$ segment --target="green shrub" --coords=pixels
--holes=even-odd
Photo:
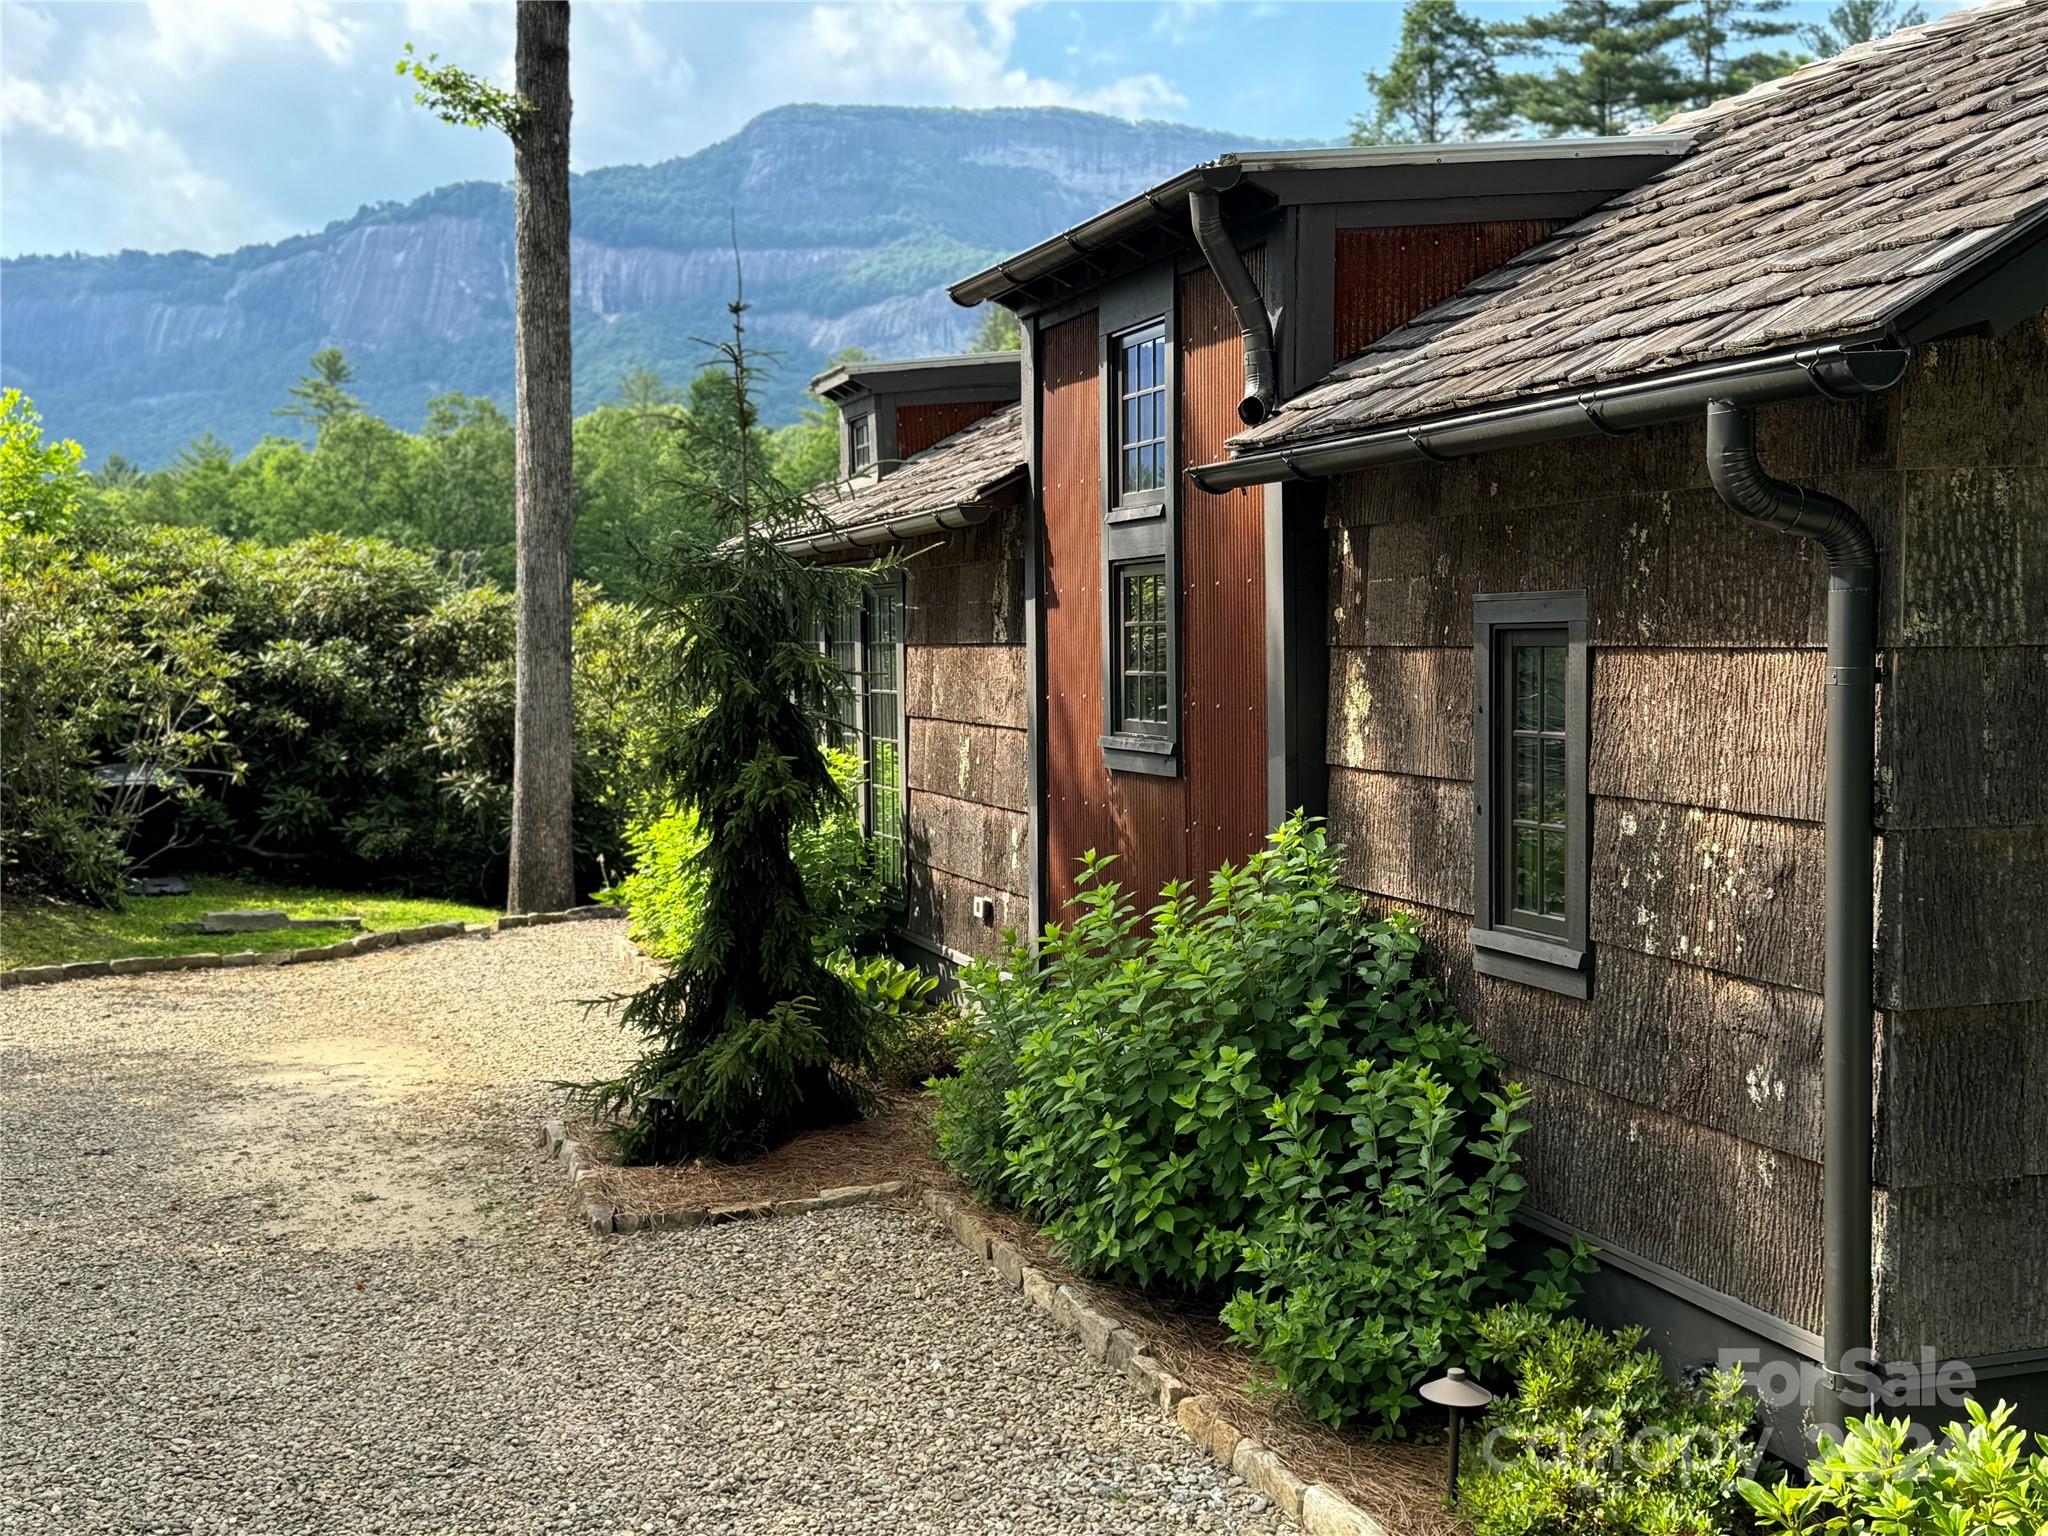
[[[1749,1460],[1754,1408],[1738,1369],[1709,1373],[1696,1387],[1672,1383],[1639,1328],[1611,1334],[1573,1318],[1550,1317],[1526,1308],[1502,1308],[1486,1320],[1484,1352],[1506,1361],[1515,1389],[1495,1403],[1477,1428],[1477,1443],[1460,1486],[1460,1503],[1479,1536],[1576,1536],[1609,1532],[1616,1536],[1715,1536],[1732,1530],[1733,1488]]]
[[[844,800],[818,824],[800,829],[791,838],[791,854],[803,879],[805,894],[819,922],[821,952],[864,952],[880,940],[886,921],[887,893],[856,808],[862,773],[857,756],[833,749],[825,757]],[[705,840],[692,810],[674,808],[631,824],[626,836],[632,871],[602,895],[628,908],[632,937],[651,955],[673,961],[688,952],[701,912],[708,872],[703,859]]]
[[[940,979],[916,966],[906,964],[885,953],[858,958],[843,949],[828,959],[830,968],[848,982],[857,997],[875,1013],[875,1058],[869,1074],[875,1082],[893,1089],[910,1090],[953,1070],[952,1011],[932,1006]]]
[[[1738,1489],[1766,1531],[1898,1533],[1902,1536],[1987,1536],[2048,1531],[2048,1437],[2034,1436],[2030,1455],[2027,1433],[2009,1424],[2012,1408],[2002,1401],[1990,1412],[1973,1399],[1967,1403],[1968,1424],[1949,1424],[1939,1440],[1923,1444],[1907,1421],[1877,1417],[1849,1420],[1843,1441],[1824,1436],[1807,1466],[1804,1485],[1783,1478],[1772,1488],[1744,1479]]]
[[[1470,1351],[1480,1311],[1507,1298],[1562,1305],[1557,1274],[1526,1281],[1501,1256],[1523,1183],[1514,1169],[1522,1091],[1493,1085],[1498,1065],[1419,968],[1421,942],[1411,918],[1367,922],[1319,826],[1294,818],[1242,867],[1217,870],[1204,901],[1174,884],[1143,919],[1093,855],[1085,860],[1071,926],[1049,925],[1036,960],[1023,945],[962,975],[973,1032],[954,1081],[938,1085],[940,1150],[981,1191],[1033,1213],[1080,1268],[1129,1282],[1229,1295],[1223,1318],[1313,1413],[1334,1423],[1367,1413],[1381,1431],[1396,1427],[1424,1374]]]
[[[132,811],[94,788],[93,768],[123,762],[187,780],[177,828],[179,868],[254,869],[289,878],[316,867],[323,880],[488,899],[502,892],[512,745],[512,605],[502,590],[469,584],[433,558],[376,541],[322,536],[268,549],[193,530],[84,518],[57,537],[13,535],[0,544],[0,664],[5,666],[7,759],[0,853],[11,879],[101,901],[118,900]],[[645,647],[634,612],[596,601],[580,593],[576,632],[578,875],[587,890],[619,870],[646,730],[639,694]]]

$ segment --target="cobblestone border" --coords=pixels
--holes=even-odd
[[[814,1196],[767,1201],[733,1203],[649,1213],[623,1214],[616,1205],[586,1191],[597,1175],[581,1142],[569,1136],[561,1119],[542,1120],[538,1142],[552,1158],[562,1163],[579,1195],[578,1218],[596,1234],[682,1229],[734,1221],[803,1214],[807,1212],[883,1202],[902,1193],[906,1187],[903,1181],[829,1188]]]
[[[1096,1309],[1093,1299],[1029,1264],[1014,1246],[993,1234],[973,1213],[939,1191],[923,1191],[923,1206],[946,1225],[961,1246],[990,1265],[1003,1281],[1076,1337],[1091,1356],[1122,1372],[1130,1382],[1175,1419],[1182,1432],[1313,1536],[1389,1536],[1385,1525],[1332,1489],[1299,1479],[1275,1452],[1231,1425],[1215,1398],[1194,1392],[1145,1351],[1144,1343],[1128,1326]]]
[[[506,915],[490,923],[470,924],[454,921],[363,933],[352,939],[317,947],[289,950],[139,956],[0,971],[0,990],[65,981],[127,975],[295,964],[339,959],[393,947],[461,937],[488,938],[499,932],[573,921],[624,919],[624,908],[599,904],[551,912]]]

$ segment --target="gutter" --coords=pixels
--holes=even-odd
[[[948,532],[976,526],[987,521],[997,509],[993,504],[982,502],[927,513],[913,514],[870,526],[777,539],[776,548],[797,557],[847,553],[898,543],[936,533]]]
[[[1187,196],[1194,240],[1231,304],[1241,329],[1243,393],[1236,412],[1245,425],[1256,425],[1268,418],[1278,400],[1272,324],[1258,288],[1223,224],[1219,197],[1211,187],[1196,187]]]
[[[1697,418],[1713,399],[1748,407],[1816,396],[1846,398],[1890,388],[1903,376],[1907,352],[1865,341],[1833,343],[1744,358],[1644,380],[1633,380],[1566,395],[1525,401],[1293,447],[1258,451],[1188,470],[1197,487],[1212,493],[1283,481],[1311,480],[1387,464],[1448,459],[1595,433],[1616,433]]]
[[[1771,477],[1758,462],[1752,410],[1717,399],[1706,407],[1706,456],[1712,484],[1724,503],[1747,520],[1817,542],[1828,561],[1824,840],[1823,1155],[1823,1401],[1812,1406],[1838,1434],[1849,1413],[1870,1408],[1863,1375],[1872,1361],[1873,1180],[1872,1175],[1873,988],[1873,779],[1876,645],[1876,554],[1874,540],[1859,515],[1836,497]]]

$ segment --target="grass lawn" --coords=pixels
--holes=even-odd
[[[325,945],[349,936],[353,930],[341,925],[229,934],[170,933],[169,923],[198,920],[204,912],[246,908],[280,908],[293,918],[361,915],[365,932],[456,920],[481,923],[499,915],[494,909],[433,899],[407,898],[223,877],[195,877],[189,895],[178,897],[129,897],[122,911],[47,901],[0,903],[0,969],[137,956],[277,950]]]

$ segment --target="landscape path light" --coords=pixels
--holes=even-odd
[[[1461,1419],[1464,1413],[1483,1408],[1492,1401],[1493,1394],[1470,1377],[1465,1369],[1453,1366],[1441,1377],[1425,1384],[1418,1390],[1424,1400],[1446,1408],[1449,1413],[1449,1457],[1447,1487],[1447,1497],[1455,1502],[1459,1472]]]

